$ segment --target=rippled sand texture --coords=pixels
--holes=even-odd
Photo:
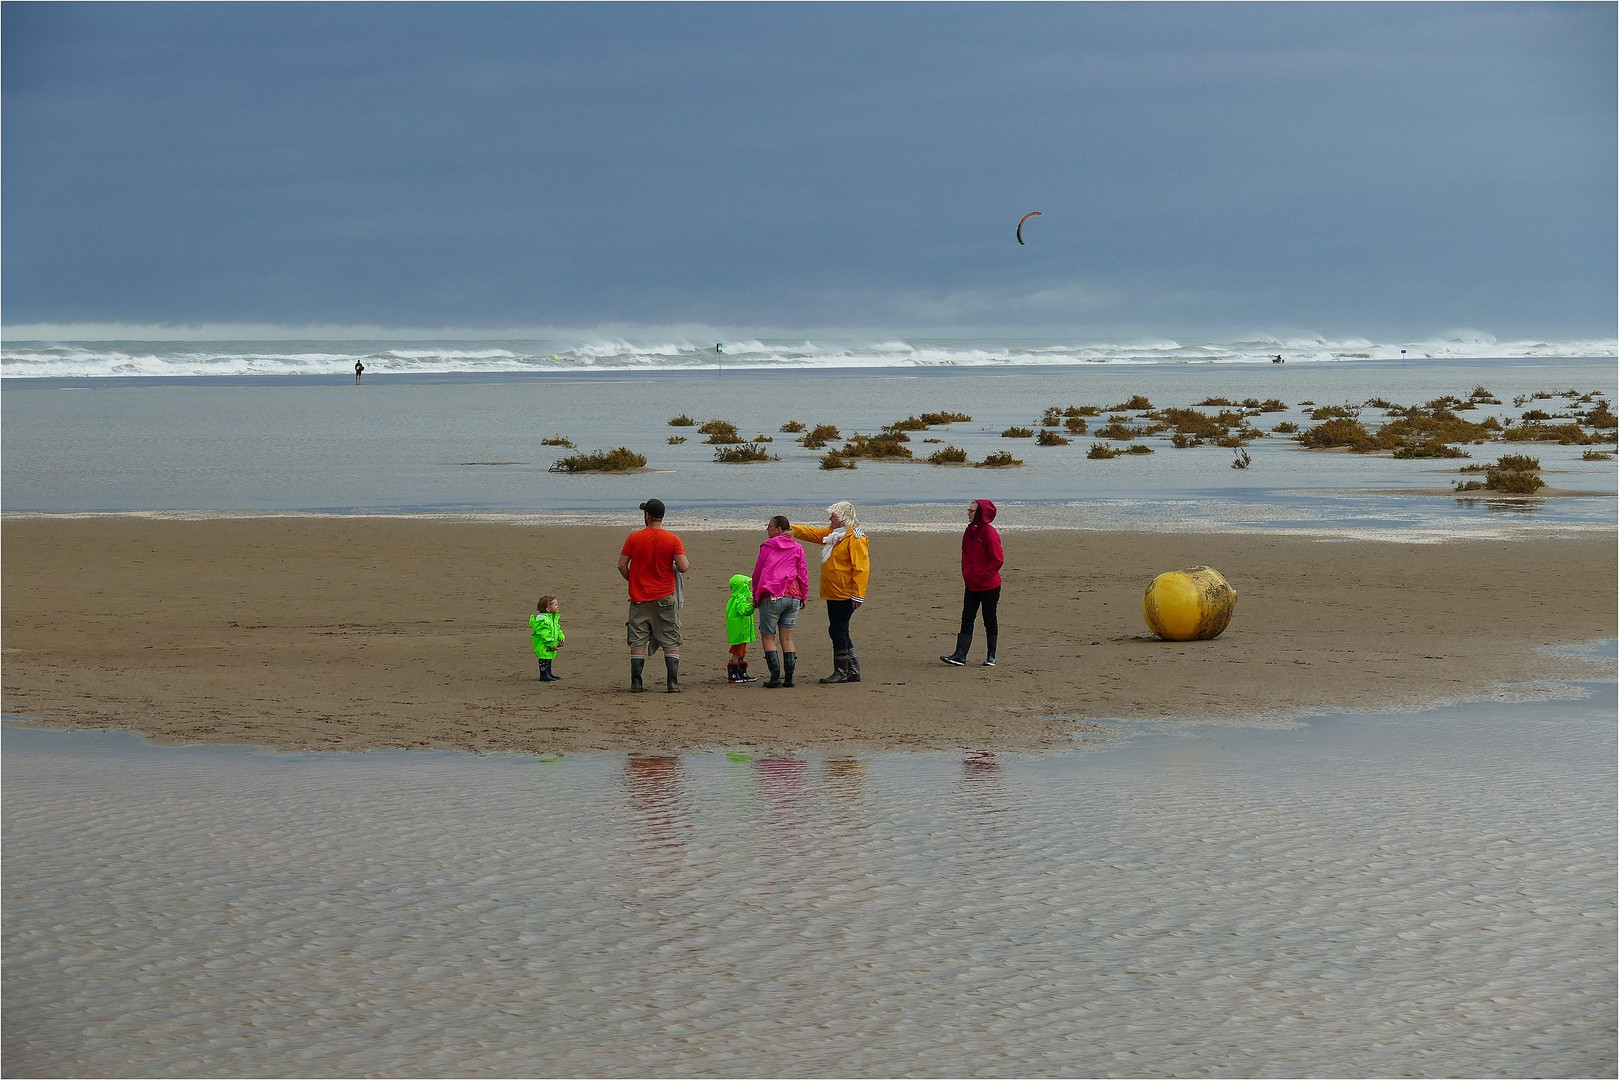
[[[4,1051],[7,1075],[1612,1075],[1615,1068],[1615,687],[1601,683],[1590,700],[1460,706],[1412,716],[1325,717],[1295,728],[1153,728],[1121,748],[1034,755],[880,754],[861,759],[747,760],[589,755],[550,762],[426,753],[267,756],[235,748],[158,749],[123,735],[5,730]]]

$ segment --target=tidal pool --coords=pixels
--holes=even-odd
[[[1610,1075],[1615,1071],[1615,684],[1606,682],[1525,690],[1548,700],[1470,703],[1415,714],[1321,715],[1289,726],[1127,725],[1109,741],[1046,754],[877,754],[856,758],[570,756],[559,760],[440,753],[274,754],[239,748],[154,746],[125,734],[4,728],[4,1052],[7,1076],[560,1075],[575,1076]]]

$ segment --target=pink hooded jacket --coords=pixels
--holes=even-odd
[[[966,589],[977,592],[998,588],[1002,582],[1000,569],[1005,562],[999,533],[991,524],[997,513],[994,503],[986,499],[978,499],[978,514],[965,529],[962,540],[962,571]]]
[[[791,533],[782,533],[767,540],[761,545],[752,576],[753,599],[756,606],[762,602],[761,597],[765,594],[776,597],[792,597],[804,601],[808,596],[807,562],[802,547]]]

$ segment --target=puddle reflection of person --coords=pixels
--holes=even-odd
[[[856,797],[861,794],[863,782],[869,768],[866,762],[853,758],[839,758],[826,760],[824,767],[828,790],[835,794],[846,797]]]
[[[755,762],[758,789],[766,804],[766,820],[777,832],[780,842],[778,846],[796,855],[806,854],[815,848],[815,841],[804,829],[811,822],[814,792],[807,788],[808,763],[803,760],[788,758],[765,758]]]
[[[648,849],[680,849],[684,844],[691,825],[681,795],[681,774],[679,758],[632,755],[626,758],[623,774],[630,807],[635,813],[635,820],[643,831],[643,846]]]
[[[979,751],[968,754],[963,760],[963,775],[966,780],[994,779],[1000,775],[1001,764],[993,752]]]

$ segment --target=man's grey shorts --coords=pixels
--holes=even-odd
[[[759,630],[761,634],[775,636],[778,632],[778,627],[790,629],[796,627],[796,618],[802,602],[796,598],[786,597],[771,597],[758,606],[759,618]]]
[[[630,602],[626,624],[627,642],[633,653],[661,647],[667,652],[682,645],[683,637],[676,597],[672,594],[659,600],[643,602]]]

